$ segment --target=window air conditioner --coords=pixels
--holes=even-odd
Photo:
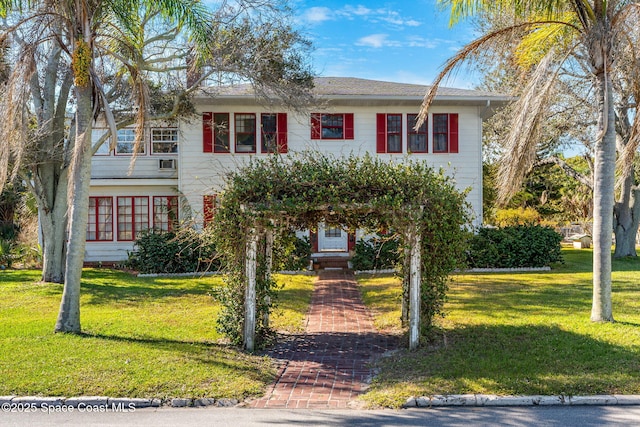
[[[172,170],[176,169],[176,160],[174,159],[159,159],[159,169],[162,170]]]

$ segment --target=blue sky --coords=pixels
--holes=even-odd
[[[473,28],[466,22],[449,29],[449,13],[438,8],[435,0],[389,1],[382,0],[345,2],[332,1],[291,0],[297,15],[296,27],[313,42],[315,49],[312,60],[316,72],[323,76],[354,77],[407,83],[430,84],[446,60],[462,46],[474,38]],[[477,78],[463,70],[444,85],[471,89],[477,82]]]

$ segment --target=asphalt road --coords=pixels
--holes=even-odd
[[[425,409],[367,411],[363,410],[296,410],[229,408],[149,408],[116,412],[111,411],[101,412],[99,407],[94,411],[76,409],[72,412],[60,413],[48,413],[40,408],[29,413],[7,412],[0,413],[0,426],[134,426],[138,427],[193,426],[233,427],[240,426],[329,426],[333,427],[350,426],[465,426],[581,426],[640,426],[640,406],[618,406],[556,406],[500,407],[496,408],[480,407],[453,407]]]

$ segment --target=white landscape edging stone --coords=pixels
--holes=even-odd
[[[504,396],[480,394],[455,394],[453,395],[439,395],[415,397],[408,398],[403,407],[408,408],[416,407],[421,408],[452,406],[549,406],[589,405],[596,406],[621,405],[640,405],[640,395],[599,395],[587,396],[541,395],[519,396]]]
[[[108,406],[113,407],[122,407],[130,409],[136,408],[159,407],[162,405],[162,401],[159,399],[132,398],[131,398],[108,398]]]
[[[67,406],[75,407],[90,406],[104,406],[108,405],[109,398],[105,396],[79,396],[65,399],[64,404]]]
[[[613,395],[616,399],[618,405],[640,405],[640,395]]]
[[[503,268],[474,268],[456,271],[462,273],[491,273],[514,272],[529,272],[546,271],[550,271],[552,267],[546,266],[542,267],[525,267]]]
[[[14,397],[10,403],[17,405],[26,405],[38,408],[47,407],[64,406],[65,397],[49,397],[27,396],[22,396],[20,397]]]
[[[570,405],[618,405],[618,400],[615,396],[611,395],[594,395],[592,396],[572,396],[568,397]]]

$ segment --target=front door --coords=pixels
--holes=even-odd
[[[348,233],[339,227],[327,226],[321,223],[318,229],[318,250],[321,252],[348,252]]]

